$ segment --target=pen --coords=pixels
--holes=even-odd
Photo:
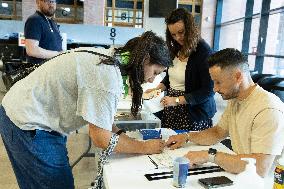
[[[148,155],[149,160],[150,158],[151,163],[153,163],[154,164],[156,168],[154,169],[158,169],[158,164]]]

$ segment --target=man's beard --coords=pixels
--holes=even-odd
[[[54,15],[55,11],[55,9],[49,9],[47,10],[42,10],[42,12],[45,16],[50,17],[52,17]]]
[[[223,99],[224,100],[228,100],[233,99],[238,97],[240,89],[240,86],[237,86],[233,88],[232,89],[230,93],[225,95],[222,93],[218,93],[220,94],[221,94],[221,95]]]

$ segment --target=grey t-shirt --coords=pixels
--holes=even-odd
[[[40,129],[49,131],[53,130],[65,135],[67,135],[84,125],[91,123],[101,128],[111,130],[118,102],[123,90],[121,73],[118,67],[112,65],[98,64],[104,57],[84,52],[77,52],[64,54],[47,62],[38,68],[27,77],[17,82],[8,92],[3,99],[2,104],[12,122],[21,129],[26,130]],[[79,48],[71,51],[86,50],[93,51],[110,56],[113,56],[113,49],[85,48]]]

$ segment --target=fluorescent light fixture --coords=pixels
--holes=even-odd
[[[62,7],[61,9],[67,12],[70,12],[72,10],[70,8],[66,7]]]
[[[7,8],[8,7],[8,3],[2,3],[2,5],[1,3],[2,7]]]

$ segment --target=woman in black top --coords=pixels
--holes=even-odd
[[[156,88],[147,90],[146,93],[159,89],[162,91],[167,91],[167,95],[160,101],[165,106],[162,117],[162,127],[169,128],[176,130],[195,130],[193,131],[203,130],[212,127],[212,118],[216,111],[216,105],[214,100],[213,83],[209,74],[207,59],[212,52],[208,44],[200,37],[200,33],[197,26],[195,25],[193,16],[184,9],[180,8],[175,10],[167,17],[165,21],[167,25],[166,36],[167,45],[171,53],[174,66],[169,68],[164,79]]]

